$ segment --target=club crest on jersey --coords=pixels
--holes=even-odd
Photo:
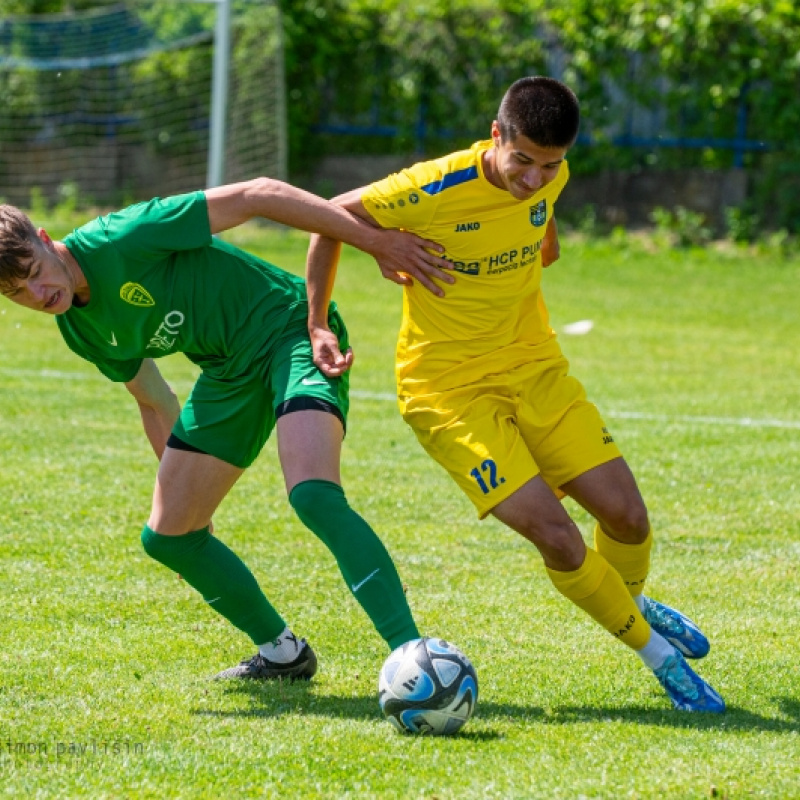
[[[126,302],[132,305],[140,307],[147,307],[154,306],[155,302],[147,290],[139,284],[131,282],[127,282],[120,288],[120,297]]]
[[[540,227],[545,224],[547,217],[547,207],[546,200],[543,200],[535,205],[530,207],[530,223],[536,227]]]

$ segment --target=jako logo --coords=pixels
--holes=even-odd
[[[157,350],[168,351],[174,346],[180,327],[185,321],[185,316],[181,311],[173,310],[167,314],[148,344],[148,349],[152,348]]]
[[[470,222],[468,223],[461,223],[457,224],[455,228],[455,232],[463,232],[476,231],[480,229],[480,222]]]
[[[120,297],[126,302],[132,305],[142,307],[148,307],[156,305],[153,298],[145,288],[136,283],[128,282],[123,285],[120,290]]]

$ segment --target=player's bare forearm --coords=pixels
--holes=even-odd
[[[339,376],[348,370],[353,362],[352,350],[342,353],[336,336],[330,329],[328,322],[328,309],[332,294],[341,248],[341,242],[314,234],[311,238],[307,259],[306,278],[309,311],[308,318],[308,328],[313,352],[314,362],[323,374],[333,377]]]
[[[213,188],[205,192],[208,207],[211,232],[216,233],[235,227],[253,218],[260,217],[350,244],[373,255],[382,252],[386,245],[381,240],[381,231],[359,219],[342,208],[318,196],[283,182],[267,178],[258,178],[250,181]]]
[[[331,300],[341,249],[341,243],[334,239],[317,235],[312,235],[309,246],[306,265],[306,280],[309,312],[308,323],[310,332],[315,328],[327,328],[328,312],[328,307]]]
[[[178,415],[176,414],[170,424],[170,417],[162,414],[150,407],[139,404],[139,408],[144,430],[154,452],[160,461],[163,454],[170,433]]]
[[[542,244],[541,252],[542,266],[546,268],[555,262],[560,256],[560,244],[558,236],[557,225],[554,215],[549,221],[547,226]]]
[[[160,459],[171,431],[180,413],[180,405],[175,394],[166,382],[152,359],[145,359],[135,378],[124,385],[137,401],[145,433],[156,455]]]

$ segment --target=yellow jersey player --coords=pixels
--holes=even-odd
[[[657,677],[676,709],[723,712],[723,698],[690,668],[684,657],[701,658],[710,650],[707,639],[688,617],[644,595],[652,541],[648,514],[632,474],[599,413],[570,371],[550,324],[541,288],[542,270],[560,256],[554,206],[569,176],[566,155],[579,132],[579,104],[572,90],[548,77],[528,77],[515,82],[504,95],[489,140],[475,143],[472,148],[414,166],[333,201],[376,226],[405,229],[440,244],[452,266],[447,272],[418,262],[401,273],[383,270],[385,276],[404,285],[404,315],[398,343],[396,371],[400,410],[424,448],[448,472],[474,504],[481,518],[491,514],[537,546],[555,588],[637,653]],[[328,327],[327,313],[339,252],[339,242],[317,235],[311,241],[308,260],[309,328],[317,366],[325,375],[336,376],[348,370],[353,356]],[[594,548],[589,548],[559,500],[566,494],[595,517]]]

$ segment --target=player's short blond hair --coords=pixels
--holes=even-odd
[[[0,289],[6,289],[13,285],[17,280],[24,280],[29,274],[32,261],[40,244],[40,240],[36,229],[30,219],[21,211],[13,206],[0,204]]]

